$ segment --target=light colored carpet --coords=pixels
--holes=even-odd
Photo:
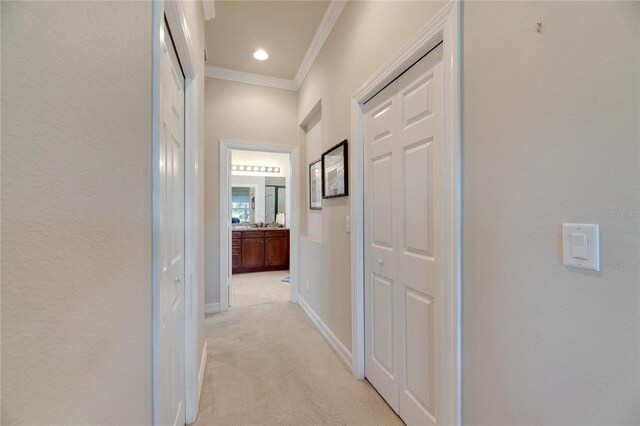
[[[280,302],[230,310],[224,313],[209,316],[205,319],[208,347],[208,357],[197,425],[402,425],[402,422],[368,382],[356,380],[300,308],[291,302]]]

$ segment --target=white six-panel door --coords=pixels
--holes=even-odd
[[[184,209],[184,136],[185,132],[184,111],[184,79],[173,44],[163,23],[161,75],[161,102],[160,197],[161,210],[160,221],[160,254],[162,269],[160,288],[160,316],[161,320],[160,341],[160,416],[159,423],[163,425],[185,425],[185,350],[184,346],[185,316],[184,296],[185,292],[184,275]]]
[[[442,423],[442,379],[444,261],[444,192],[444,120],[443,49],[440,45],[368,102],[365,106],[365,168],[365,376],[407,424],[433,425]]]

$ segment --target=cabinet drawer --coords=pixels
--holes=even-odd
[[[266,231],[265,233],[265,237],[286,237],[287,235],[287,231],[285,230],[281,230],[283,231],[277,230],[279,231]]]
[[[241,241],[240,239],[235,239],[233,240],[232,249],[232,254],[241,254],[242,250],[242,246]]]
[[[242,258],[240,254],[232,254],[232,271],[236,271],[236,270],[241,268],[242,266]]]
[[[244,231],[240,234],[242,234],[242,239],[253,238],[263,238],[264,236],[264,232],[262,231]]]
[[[242,232],[240,231],[233,231],[232,234],[232,238],[234,239],[238,239],[242,238]]]

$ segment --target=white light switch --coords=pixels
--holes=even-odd
[[[349,233],[351,232],[351,220],[350,216],[347,216],[346,219],[346,232]]]
[[[587,250],[587,234],[579,232],[571,233],[571,250],[573,258],[586,260],[588,259]]]
[[[600,270],[599,259],[599,226],[595,224],[571,224],[570,223],[562,225],[563,233],[563,264],[567,266],[598,271]]]

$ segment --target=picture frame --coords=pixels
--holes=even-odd
[[[321,158],[322,164],[322,198],[324,199],[348,196],[348,145],[347,138],[322,154]]]
[[[315,161],[309,164],[309,210],[322,210],[322,164],[321,157]]]

